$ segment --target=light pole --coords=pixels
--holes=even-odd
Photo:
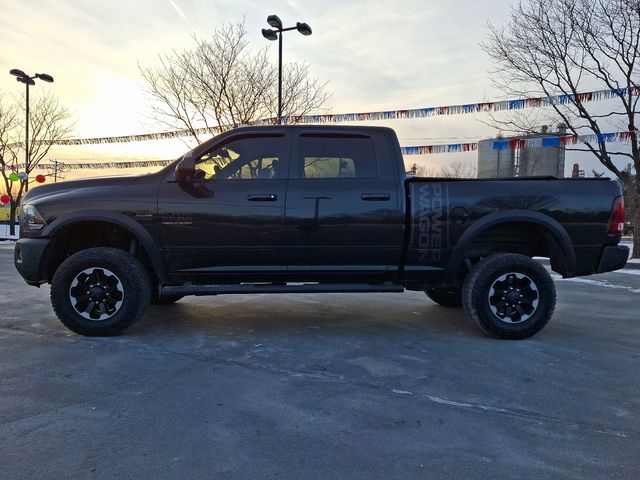
[[[26,92],[25,96],[26,100],[26,112],[25,145],[25,174],[29,174],[30,159],[29,144],[29,125],[30,121],[29,108],[29,87],[35,84],[35,79],[39,79],[49,83],[54,81],[53,77],[45,73],[36,74],[31,77],[21,70],[17,69],[11,69],[9,73],[17,77],[16,80],[21,83],[24,83],[26,87]],[[25,190],[28,190],[28,178],[25,182]]]
[[[282,33],[286,31],[296,30],[303,35],[307,36],[312,34],[312,31],[309,25],[305,23],[297,22],[295,27],[283,28],[282,22],[277,15],[268,15],[267,22],[273,29],[262,29],[262,36],[271,41],[279,40],[279,51],[278,102],[278,124],[282,124]]]

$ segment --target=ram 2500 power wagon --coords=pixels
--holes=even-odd
[[[527,338],[542,329],[552,316],[557,296],[551,276],[532,256],[549,257],[551,268],[565,278],[617,270],[626,264],[629,248],[618,245],[625,224],[620,184],[608,179],[576,179],[530,178],[483,180],[425,178],[406,178],[399,142],[392,129],[373,127],[303,126],[242,127],[214,137],[158,172],[141,176],[70,181],[34,188],[24,198],[20,207],[21,237],[15,246],[15,265],[29,285],[49,283],[52,306],[63,325],[82,335],[113,335],[127,328],[143,315],[149,303],[168,304],[186,295],[268,293],[424,291],[435,302],[447,307],[463,307],[484,331],[499,338]]]

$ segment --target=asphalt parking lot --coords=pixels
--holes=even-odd
[[[483,336],[461,311],[440,308],[420,293],[221,296],[184,299],[175,306],[150,308],[148,314],[124,336],[100,339],[79,337],[67,331],[54,316],[48,300],[48,286],[38,290],[24,284],[12,266],[12,245],[0,246],[0,479],[100,478],[207,479],[243,478],[342,479],[428,478],[433,479],[525,478],[582,479],[635,479],[640,472],[640,270],[557,282],[559,302],[553,321],[536,337],[523,341],[500,341]]]

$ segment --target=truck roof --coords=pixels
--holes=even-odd
[[[253,134],[251,133],[282,132],[285,130],[302,130],[310,132],[326,133],[335,132],[372,132],[376,131],[385,133],[385,135],[391,135],[397,142],[397,137],[395,132],[392,128],[379,126],[373,126],[321,124],[286,124],[284,125],[250,126],[240,126],[217,135],[195,147],[192,151],[193,155],[198,155],[210,148],[213,143],[217,143],[222,138],[240,133]]]
[[[268,131],[288,129],[319,130],[335,131],[336,130],[343,130],[347,131],[352,130],[363,130],[395,132],[392,128],[389,127],[377,126],[347,125],[327,124],[284,124],[282,125],[254,126],[250,125],[237,127],[224,133],[243,131]]]

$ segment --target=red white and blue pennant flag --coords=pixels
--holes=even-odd
[[[314,124],[358,122],[424,118],[443,115],[456,115],[547,107],[563,104],[570,104],[576,99],[582,102],[602,101],[619,97],[640,96],[640,88],[635,87],[595,91],[545,97],[519,99],[489,102],[398,110],[337,114],[325,114],[283,117],[283,122],[289,124]],[[57,145],[80,145],[124,143],[142,141],[170,139],[190,136],[194,133],[198,135],[215,135],[229,128],[209,127],[192,130],[180,130],[146,134],[59,140],[53,143]],[[277,124],[277,118],[268,118],[250,122],[246,125],[260,126]]]
[[[621,132],[583,135],[562,135],[533,137],[487,140],[482,142],[476,147],[482,150],[498,150],[520,148],[553,147],[563,147],[568,145],[583,144],[596,144],[605,143],[626,142],[636,137],[636,132],[629,131]]]
[[[405,119],[423,118],[442,115],[455,115],[485,112],[493,112],[531,108],[549,107],[554,105],[569,104],[577,99],[583,103],[610,99],[618,97],[636,96],[640,95],[640,88],[620,88],[607,90],[553,96],[489,102],[410,109],[359,113],[296,116],[283,118],[288,123],[338,123],[358,121]],[[256,122],[256,124],[268,124],[276,119],[269,119]]]
[[[478,149],[478,145],[477,141],[472,143],[445,144],[418,146],[407,146],[401,147],[401,151],[402,155],[421,155],[445,153],[452,153],[474,151]]]
[[[74,163],[67,162],[47,163],[41,162],[34,168],[41,170],[55,170],[60,171],[77,170],[108,169],[141,168],[163,167],[175,161],[175,159],[171,159],[169,160],[155,160],[133,161],[103,162],[96,162]],[[24,165],[20,165],[19,167],[24,167]]]
[[[551,147],[562,147],[584,143],[596,144],[600,142],[605,143],[625,142],[635,138],[636,132],[626,132],[604,133],[600,135],[583,135],[579,136],[571,135],[518,138],[487,140],[480,142],[410,146],[401,146],[401,153],[406,156],[466,152],[479,150],[500,150],[522,148]],[[175,160],[155,160],[112,162],[101,162],[79,163],[57,162],[57,166],[53,163],[39,163],[36,168],[40,170],[51,170],[55,168],[59,171],[74,170],[140,168],[163,167]]]

